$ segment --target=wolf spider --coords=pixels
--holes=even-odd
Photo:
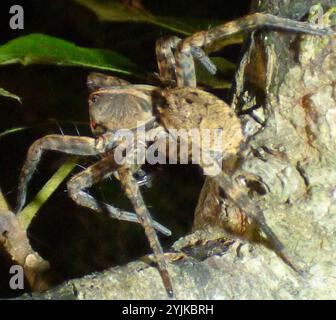
[[[196,58],[213,75],[217,69],[201,48],[212,42],[237,33],[267,27],[322,36],[331,34],[332,30],[318,25],[295,21],[266,14],[256,13],[202,32],[198,32],[184,39],[173,36],[157,40],[156,51],[161,87],[149,85],[133,85],[122,79],[95,73],[88,75],[88,85],[91,91],[89,101],[90,124],[94,137],[85,137],[65,136],[54,134],[43,137],[34,142],[30,148],[19,178],[17,212],[22,209],[26,200],[27,186],[40,160],[44,150],[52,150],[80,156],[100,156],[100,160],[88,168],[71,178],[67,184],[69,196],[78,204],[98,212],[107,211],[112,218],[140,223],[143,227],[154,254],[163,283],[169,297],[174,297],[173,288],[167,268],[167,263],[155,229],[169,236],[170,231],[153,220],[146,206],[134,175],[140,168],[141,164],[130,165],[127,161],[121,164],[116,163],[114,155],[117,147],[122,142],[116,138],[115,132],[120,129],[130,129],[134,131],[140,126],[144,126],[149,139],[154,143],[166,142],[166,138],[171,138],[170,129],[214,128],[220,130],[224,142],[215,150],[210,149],[206,152],[209,162],[199,161],[205,174],[210,174],[214,168],[220,169],[219,173],[213,176],[230,200],[256,222],[272,244],[277,253],[282,256],[287,263],[291,264],[289,257],[281,243],[264,221],[261,210],[222,169],[222,160],[238,153],[244,137],[242,131],[240,120],[226,103],[215,96],[196,87],[196,78],[194,64]],[[113,174],[119,179],[124,191],[134,208],[136,214],[120,210],[110,205],[100,202],[84,191],[84,190]],[[130,151],[136,153],[136,147]]]

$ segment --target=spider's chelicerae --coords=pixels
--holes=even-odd
[[[99,212],[106,210],[113,218],[141,223],[154,253],[160,274],[169,297],[174,297],[173,287],[167,269],[167,264],[155,230],[169,235],[169,230],[152,220],[133,174],[142,166],[126,163],[118,164],[115,160],[115,151],[122,141],[116,139],[115,132],[120,129],[130,129],[134,131],[140,126],[146,127],[146,136],[155,143],[166,142],[166,138],[173,138],[170,129],[219,129],[223,139],[219,148],[206,153],[210,158],[210,162],[199,162],[205,173],[209,174],[214,167],[221,169],[222,160],[231,155],[237,154],[244,139],[239,119],[225,102],[215,96],[196,87],[196,79],[193,59],[199,60],[209,72],[216,73],[216,68],[201,48],[217,40],[241,32],[263,27],[267,27],[322,36],[332,34],[333,30],[318,25],[295,21],[266,14],[256,13],[205,31],[198,32],[184,39],[180,39],[174,36],[158,40],[156,48],[160,80],[167,88],[145,85],[133,85],[123,80],[95,73],[88,76],[88,85],[91,91],[89,98],[90,123],[94,138],[56,135],[48,135],[37,140],[30,148],[19,179],[18,196],[18,212],[22,209],[26,200],[27,186],[35,170],[44,150],[53,150],[81,156],[100,156],[100,160],[68,181],[68,191],[71,198],[78,204]],[[264,221],[260,210],[229,175],[220,170],[218,174],[213,176],[230,200],[250,217],[255,220],[273,245],[274,249],[290,264],[290,260],[281,243]],[[105,203],[99,202],[84,190],[114,173],[119,179],[124,191],[134,207],[135,213],[125,212]],[[135,147],[130,152],[137,152]]]

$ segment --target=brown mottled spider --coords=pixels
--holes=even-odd
[[[261,210],[257,207],[228,174],[221,171],[223,159],[238,153],[244,137],[239,119],[225,102],[211,94],[196,88],[196,79],[194,67],[194,59],[199,60],[209,72],[216,73],[216,68],[203,51],[203,47],[216,40],[244,31],[249,31],[263,27],[268,27],[317,35],[327,35],[333,33],[331,29],[265,14],[256,13],[205,31],[198,32],[182,40],[174,36],[158,40],[156,48],[160,81],[164,84],[170,84],[167,88],[145,85],[133,85],[123,80],[99,74],[91,74],[88,78],[88,85],[91,91],[89,98],[89,108],[91,128],[95,138],[54,135],[45,136],[36,141],[30,148],[19,179],[18,196],[18,212],[22,209],[25,202],[28,183],[35,170],[44,150],[54,150],[69,154],[85,156],[102,156],[98,162],[75,176],[68,183],[68,191],[71,198],[78,204],[99,212],[105,210],[114,218],[142,224],[156,260],[166,290],[170,298],[174,296],[172,284],[167,269],[167,264],[155,230],[169,235],[169,230],[153,221],[140,192],[139,186],[133,175],[140,168],[141,164],[129,165],[127,161],[119,166],[115,160],[115,151],[121,142],[116,136],[115,132],[120,129],[130,129],[134,131],[140,126],[144,126],[149,140],[159,144],[166,143],[167,138],[178,139],[171,133],[171,129],[219,129],[223,139],[220,148],[207,150],[208,161],[200,160],[200,165],[206,174],[210,174],[214,168],[220,168],[219,174],[213,176],[224,191],[228,198],[257,222],[276,250],[290,265],[290,261],[283,246],[264,221]],[[119,179],[124,191],[134,207],[136,214],[123,211],[95,199],[84,190],[104,179],[114,173]],[[137,153],[137,149],[132,149],[132,153]]]

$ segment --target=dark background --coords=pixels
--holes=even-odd
[[[47,134],[60,132],[58,126],[49,120],[56,119],[65,134],[76,135],[76,131],[71,121],[77,122],[81,135],[90,135],[88,124],[86,77],[90,70],[82,68],[47,66],[28,66],[13,65],[0,67],[0,86],[22,97],[22,104],[0,96],[0,133],[14,127],[31,126],[31,129],[0,138],[0,185],[11,206],[15,207],[15,196],[19,172],[30,144],[39,138]],[[118,264],[125,263],[149,252],[146,238],[142,229],[139,225],[111,220],[103,216],[79,207],[68,198],[65,182],[44,205],[29,228],[29,236],[34,249],[49,261],[54,269],[64,279],[75,277]],[[0,45],[17,37],[35,32],[47,34],[64,39],[85,47],[110,49],[123,54],[138,64],[149,73],[156,71],[154,44],[157,38],[170,33],[153,25],[134,23],[100,23],[93,13],[69,0],[46,1],[42,0],[12,1],[1,0]],[[167,247],[191,229],[194,211],[203,180],[199,169],[194,166],[176,166],[146,167],[146,171],[152,176],[152,186],[142,188],[146,203],[155,218],[174,232],[170,238],[161,237],[163,245]],[[187,0],[177,0],[151,1],[143,1],[144,7],[154,14],[174,17],[183,21],[183,17],[190,17],[208,19],[210,26],[212,20],[227,21],[244,15],[248,12],[250,1],[238,0],[234,1],[212,0],[203,1]],[[64,155],[49,152],[45,156],[29,187],[29,202],[66,158]],[[131,211],[131,207],[122,193],[116,180],[111,180],[101,184],[92,189],[90,193],[107,202]],[[21,31],[12,31],[9,27],[9,7],[14,4],[21,4],[25,11],[25,29]],[[8,261],[0,257],[0,296],[11,295],[7,288],[8,274]],[[222,54],[233,62],[237,62],[240,48],[236,46],[224,50]],[[95,159],[83,159],[80,164],[86,166],[92,163]],[[72,174],[81,171],[79,166]],[[139,81],[129,77],[128,80]]]

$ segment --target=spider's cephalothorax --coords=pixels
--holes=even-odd
[[[91,93],[89,99],[90,121],[92,130],[95,136],[99,136],[109,131],[115,131],[121,129],[136,129],[139,125],[149,123],[153,118],[153,99],[152,97],[155,87],[140,85],[126,85],[128,86],[109,88],[101,88]]]
[[[69,196],[77,203],[98,212],[105,211],[115,218],[142,224],[156,259],[163,282],[169,296],[173,296],[173,290],[164,255],[156,234],[155,229],[167,235],[171,232],[152,219],[140,192],[138,183],[133,175],[140,165],[129,165],[128,161],[121,164],[115,161],[115,151],[122,141],[116,138],[116,131],[123,128],[135,131],[140,125],[145,127],[149,142],[165,143],[167,137],[177,138],[171,134],[171,129],[217,129],[222,138],[222,143],[213,148],[211,143],[205,153],[207,159],[201,158],[199,162],[205,173],[210,174],[217,168],[221,169],[221,160],[237,153],[244,138],[239,119],[226,103],[211,94],[196,88],[196,79],[193,59],[198,59],[212,74],[217,70],[201,48],[215,40],[243,31],[264,27],[269,27],[318,35],[328,35],[333,33],[332,29],[264,14],[257,13],[206,31],[199,32],[183,40],[176,37],[169,37],[158,40],[156,49],[161,83],[170,85],[166,89],[145,85],[132,85],[126,81],[113,77],[95,73],[88,76],[88,84],[90,91],[89,103],[91,128],[95,138],[54,135],[45,136],[35,142],[30,148],[19,179],[18,196],[18,210],[21,210],[25,202],[28,182],[33,174],[44,150],[53,150],[81,156],[101,156],[100,160],[75,176],[68,183]],[[278,252],[290,263],[289,259],[282,245],[262,218],[260,210],[233,180],[230,176],[220,170],[213,176],[230,200],[249,216],[255,220]],[[98,201],[84,190],[112,174],[116,174],[136,213],[126,212],[107,204]],[[136,148],[130,148],[131,152],[137,152]],[[202,149],[202,140],[198,145]]]

